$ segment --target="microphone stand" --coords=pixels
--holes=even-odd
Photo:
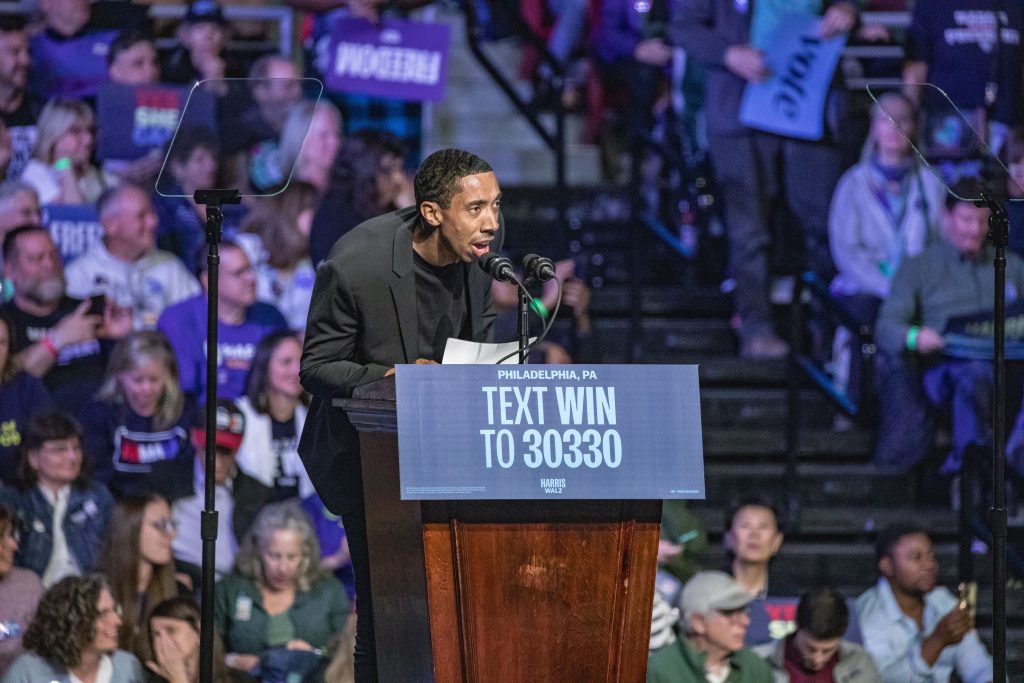
[[[199,674],[201,683],[213,683],[214,627],[215,546],[219,519],[215,503],[216,433],[218,316],[219,262],[219,246],[222,234],[223,215],[221,207],[226,204],[238,204],[242,200],[238,190],[211,189],[195,191],[194,198],[196,204],[206,206],[206,242],[208,246],[207,329],[206,364],[206,419],[204,467],[205,505],[201,513],[202,571]]]
[[[994,261],[994,392],[992,464],[992,507],[989,512],[989,522],[992,535],[992,559],[993,681],[1006,681],[1006,547],[1008,527],[1005,493],[1005,297],[1006,251],[1009,236],[1008,217],[1005,207],[988,192],[982,192],[981,203],[990,209],[989,236],[996,249]],[[961,501],[962,506],[968,501]]]
[[[529,311],[532,300],[532,297],[524,285],[523,287],[517,287],[518,295],[518,314],[517,335],[519,346],[519,363],[524,365],[528,364],[529,328]],[[525,285],[532,281],[530,278],[524,276],[523,283]]]

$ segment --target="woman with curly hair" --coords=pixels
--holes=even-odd
[[[144,659],[147,667],[156,677],[157,681],[169,683],[198,683],[199,679],[200,609],[191,599],[179,597],[163,601],[154,607],[147,620],[147,648]],[[214,637],[213,683],[230,683],[231,679],[224,663],[222,649],[219,639]]]
[[[177,530],[168,503],[155,493],[144,496],[130,496],[120,501],[114,509],[100,566],[110,585],[112,595],[123,608],[119,638],[122,647],[137,654],[144,653],[144,639],[142,629],[149,608],[178,595],[172,553],[172,542]]]
[[[40,600],[34,617],[23,637],[23,645],[27,651],[15,661],[3,679],[3,683],[37,683],[44,681],[95,683],[143,683],[143,673],[139,662],[133,655],[118,648],[118,630],[121,625],[120,610],[103,578],[97,574],[84,577],[66,577],[46,592]]]
[[[216,585],[215,626],[228,652],[225,661],[229,667],[250,673],[259,663],[265,674],[268,669],[287,669],[288,673],[308,674],[324,667],[323,653],[332,639],[342,631],[351,606],[343,587],[332,575],[324,573],[319,566],[319,544],[309,520],[295,502],[285,502],[265,506],[244,539],[237,555],[234,572]]]

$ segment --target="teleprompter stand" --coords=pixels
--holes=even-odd
[[[208,247],[207,325],[205,414],[206,422],[204,465],[205,503],[201,514],[202,570],[200,641],[200,683],[213,683],[215,559],[218,519],[215,502],[216,436],[219,258],[219,246],[222,234],[223,215],[221,207],[227,204],[240,204],[241,196],[238,190],[211,189],[195,191],[194,198],[196,204],[206,206],[205,240]]]

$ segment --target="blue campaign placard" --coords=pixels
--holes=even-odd
[[[84,253],[103,238],[103,227],[99,220],[96,207],[92,205],[66,205],[51,204],[42,206],[42,223],[49,231],[64,263],[68,263]]]
[[[196,88],[191,91],[184,87],[164,85],[129,86],[115,83],[106,83],[101,87],[97,96],[97,114],[98,124],[97,155],[100,159],[131,160],[141,158],[154,149],[163,149],[174,135],[186,103],[189,110],[188,125],[203,125],[213,132],[217,130],[215,99],[209,92]]]
[[[397,410],[402,500],[511,499],[704,499],[705,491],[697,366],[616,365],[514,366],[476,365],[401,365],[397,367]]]
[[[764,57],[765,63],[771,70],[771,76],[764,81],[747,83],[741,103],[740,122],[749,127],[789,137],[819,141],[824,136],[824,112],[826,100],[838,61],[845,46],[847,36],[843,35],[824,40],[818,36],[820,18],[811,15],[793,14],[780,18],[772,40],[768,42]]]

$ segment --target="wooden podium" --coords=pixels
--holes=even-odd
[[[379,679],[384,683],[410,683],[418,681],[481,683],[615,681],[633,683],[645,680],[661,510],[660,500],[615,500],[401,501],[394,377],[361,387],[352,399],[335,401],[347,411],[360,436]]]

